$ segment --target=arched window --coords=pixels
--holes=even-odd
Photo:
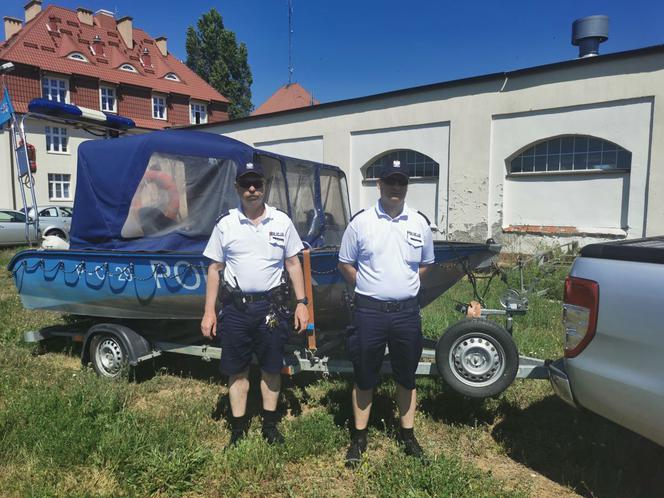
[[[87,58],[82,54],[79,52],[74,52],[68,55],[69,60],[70,59],[79,61],[84,62],[89,62]]]
[[[538,142],[508,161],[508,174],[515,174],[541,172],[561,172],[582,170],[629,171],[631,167],[631,152],[611,142],[590,136],[580,135],[573,135],[554,138]]]
[[[121,70],[130,72],[137,73],[137,71],[132,65],[128,64],[122,64],[120,67]]]
[[[384,164],[389,164],[396,160],[400,161],[402,166],[408,173],[411,178],[438,178],[439,174],[439,164],[429,157],[416,151],[408,149],[402,149],[386,153],[374,160],[365,170],[365,180],[373,180],[377,179]]]
[[[164,76],[164,79],[175,81],[180,81],[179,77],[174,73],[172,72],[168,73]]]

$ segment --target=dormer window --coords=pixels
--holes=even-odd
[[[129,72],[137,73],[137,70],[130,64],[123,64],[118,68],[121,70]]]
[[[89,60],[82,53],[78,52],[74,52],[68,55],[69,60],[70,59],[83,62],[89,62]]]
[[[169,73],[167,73],[164,77],[164,79],[175,81],[180,81],[180,79],[175,73],[171,72]]]

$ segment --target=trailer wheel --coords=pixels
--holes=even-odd
[[[504,328],[493,322],[483,318],[461,320],[448,328],[436,344],[436,365],[443,379],[452,389],[466,396],[476,398],[484,398],[498,395],[510,386],[517,374],[519,362],[518,350],[510,334]]]
[[[111,379],[117,379],[123,376],[128,370],[128,360],[125,345],[116,336],[108,334],[99,334],[91,337],[89,356],[94,370],[100,376]]]

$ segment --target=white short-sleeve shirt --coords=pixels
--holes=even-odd
[[[379,201],[375,206],[356,215],[345,230],[340,249],[339,262],[357,265],[356,293],[387,301],[408,299],[417,296],[420,287],[419,266],[434,263],[433,240],[431,230],[425,218],[416,211],[405,205],[401,214],[393,219],[385,213]]]
[[[237,282],[241,290],[248,293],[265,292],[279,285],[285,259],[295,255],[303,249],[303,244],[290,218],[284,213],[265,204],[265,215],[262,221],[256,226],[245,216],[241,209],[231,209],[228,214],[219,219],[203,253],[208,258],[214,261],[225,263],[224,280],[235,288]]]

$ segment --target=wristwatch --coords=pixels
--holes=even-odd
[[[301,304],[308,305],[309,301],[308,301],[307,297],[305,297],[301,299],[296,300],[297,304]]]

